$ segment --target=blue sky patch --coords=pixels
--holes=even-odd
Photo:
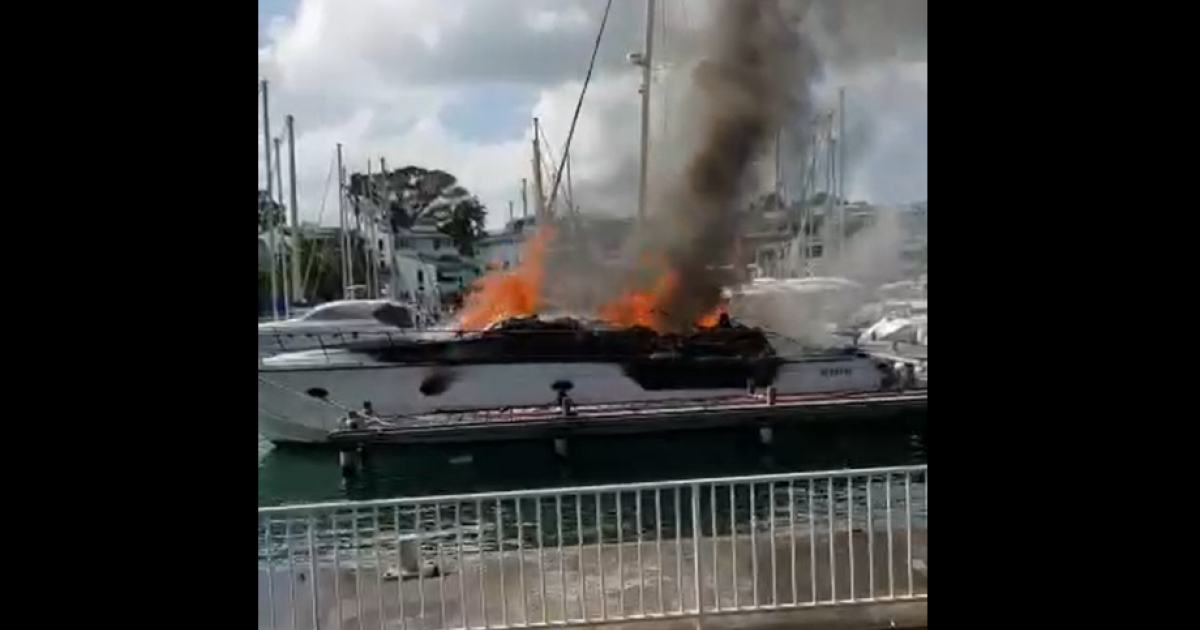
[[[468,88],[462,96],[442,109],[439,115],[440,122],[451,132],[466,140],[482,143],[498,143],[520,139],[526,127],[531,123],[530,114],[536,102],[536,94],[526,87],[507,85],[486,85]]]

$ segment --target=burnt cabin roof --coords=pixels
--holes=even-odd
[[[606,360],[617,361],[665,355],[686,359],[760,359],[774,356],[774,350],[761,329],[748,327],[732,322],[729,327],[699,328],[685,334],[660,334],[649,328],[637,326],[624,328],[567,317],[548,320],[530,317],[509,319],[484,332],[455,340],[361,349],[385,361],[481,361],[525,358]]]

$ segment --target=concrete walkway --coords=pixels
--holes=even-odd
[[[326,560],[317,572],[315,616],[312,571],[306,562],[296,564],[294,574],[277,564],[273,573],[259,568],[259,628],[314,628],[314,615],[322,628],[462,628],[492,626],[591,621],[628,619],[637,616],[680,616],[697,609],[693,540],[647,542],[636,543],[596,545],[484,553],[466,552],[460,560],[455,545],[442,546],[440,556],[426,552],[425,559],[439,563],[441,577],[390,581],[383,579],[372,552],[364,552],[360,570],[353,569],[344,554],[337,570]],[[868,598],[922,598],[927,595],[925,529],[913,531],[911,585],[908,538],[897,530],[892,541],[890,582],[886,532],[835,532],[832,572],[829,535],[817,534],[814,545],[807,537],[783,532],[739,536],[735,546],[729,537],[703,538],[699,545],[704,628],[782,628],[800,625],[844,630],[924,626],[926,601],[881,604],[849,603]],[[630,621],[610,627],[659,629],[695,628],[695,620],[660,620],[652,622]],[[788,608],[787,612],[753,613],[731,611],[753,605]],[[394,549],[379,559],[383,569],[397,565]]]

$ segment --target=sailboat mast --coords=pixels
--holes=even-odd
[[[399,293],[393,288],[396,277],[394,259],[394,236],[391,229],[390,192],[390,179],[386,165],[386,158],[380,157],[380,167],[383,179],[383,190],[381,212],[377,219],[379,222],[378,229],[388,234],[391,245],[387,252],[381,250],[380,255],[386,257],[385,263],[388,271],[387,275],[389,283],[388,294],[393,298]]]
[[[285,318],[290,318],[290,303],[291,299],[290,294],[289,279],[285,271],[287,260],[286,247],[280,247],[278,255],[278,264],[282,280],[283,295],[284,301],[284,314]],[[273,138],[274,156],[275,163],[277,167],[281,164],[281,150],[282,138]],[[282,168],[275,168],[276,186],[282,205],[283,194],[282,177]]]
[[[835,113],[830,111],[827,117],[825,136],[826,140],[825,177],[825,209],[822,230],[822,252],[823,266],[827,264],[830,259],[831,253],[840,253],[840,241],[836,226],[837,222],[835,200],[836,191],[835,174],[837,151],[836,140],[834,136]]]
[[[645,39],[641,61],[642,65],[639,162],[638,215],[639,223],[645,221],[648,191],[649,147],[650,136],[651,92],[655,13],[657,4],[656,0],[646,0]]]
[[[838,227],[838,252],[842,251],[846,237],[845,217],[846,201],[845,185],[846,179],[845,113],[845,87],[839,87],[837,149],[837,186],[836,184]]]
[[[266,174],[266,198],[268,217],[267,224],[270,255],[270,288],[273,319],[278,320],[280,315],[278,304],[277,256],[276,229],[273,186],[268,88],[268,83],[265,79],[259,83],[262,101],[264,157]]]
[[[298,201],[295,150],[294,117],[290,114],[285,117],[286,133],[288,145],[289,181],[289,200],[290,222],[292,230],[291,239],[292,263],[291,267],[292,279],[292,291],[293,299],[300,303],[306,303],[303,282],[301,253],[301,240],[300,227],[298,219]]]
[[[340,142],[337,146],[336,162],[337,160],[338,184],[339,230],[341,243],[340,252],[342,284],[342,292],[344,300],[349,297],[349,287],[352,281],[350,273],[349,240],[348,228],[346,218],[345,195],[345,182],[342,149]]]
[[[528,182],[526,178],[522,178],[521,185],[522,218],[528,218]]]
[[[539,226],[543,225],[546,213],[542,171],[542,162],[540,144],[540,127],[538,118],[533,118],[533,140],[532,155],[534,198],[535,219]]]
[[[366,217],[366,230],[362,229],[360,221],[360,232],[363,237],[363,257],[366,269],[364,280],[368,299],[374,299],[377,295],[377,288],[374,283],[374,249],[373,236],[371,230],[375,196],[375,187],[372,179],[371,160],[368,156],[367,163],[364,195],[367,203],[361,209],[360,214],[365,213]]]

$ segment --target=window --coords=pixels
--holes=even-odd
[[[340,320],[369,319],[373,317],[370,305],[358,304],[339,303],[335,304],[319,306],[305,315],[303,319],[307,321],[325,321]]]
[[[374,311],[374,318],[381,322],[402,328],[412,327],[413,323],[412,315],[408,309],[394,304],[387,303],[380,306]]]
[[[383,239],[379,239],[378,242],[378,250],[382,252],[385,248]]]
[[[423,288],[425,280],[424,279],[424,271],[418,268],[417,273],[417,282],[419,286]]]
[[[437,238],[433,239],[433,249],[438,251],[441,247],[442,242],[441,239]]]

